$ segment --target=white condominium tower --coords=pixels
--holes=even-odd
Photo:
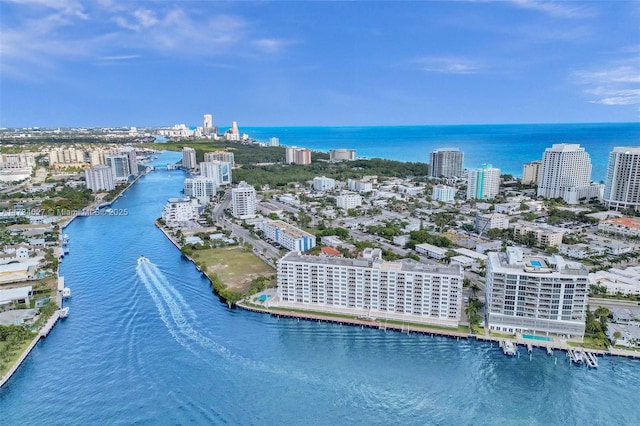
[[[244,181],[241,181],[236,188],[232,188],[232,213],[234,217],[241,219],[246,219],[255,217],[256,211],[256,195],[254,187],[248,184]]]
[[[615,147],[610,154],[607,174],[604,192],[604,202],[607,207],[611,209],[624,209],[631,208],[637,211],[640,210],[640,147]]]
[[[201,162],[199,165],[202,178],[203,177],[210,178],[215,180],[218,186],[231,184],[232,180],[232,173],[231,164],[228,162],[214,160],[214,161]]]
[[[196,153],[195,149],[188,147],[183,147],[182,154],[182,167],[186,169],[195,169],[197,164],[196,157]]]
[[[213,130],[213,119],[211,114],[204,114],[203,119],[203,134],[206,135],[210,135],[214,133]]]
[[[591,162],[589,154],[578,144],[566,144],[555,144],[550,148],[546,149],[543,156],[538,185],[537,195],[546,198],[563,198],[567,203],[576,204],[580,198],[591,196],[589,190],[591,186]]]
[[[486,288],[486,304],[488,323],[491,330],[512,333],[550,333],[571,336],[583,336],[585,329],[585,314],[588,301],[589,282],[588,271],[585,266],[577,262],[566,262],[559,254],[550,257],[532,256],[525,256],[519,247],[508,247],[506,253],[496,252],[488,253]]]
[[[461,177],[463,174],[463,152],[456,148],[440,148],[431,152],[430,157],[430,177],[438,178],[441,177],[449,178],[454,177]]]
[[[499,193],[500,177],[500,169],[496,168],[493,168],[491,164],[484,164],[482,167],[476,170],[469,170],[467,174],[467,199],[492,199]]]
[[[104,165],[97,165],[85,170],[86,187],[94,191],[110,191],[115,189],[115,184],[112,169],[111,167]]]
[[[411,260],[387,262],[382,259],[380,249],[366,249],[361,259],[304,255],[296,251],[290,252],[278,261],[277,274],[279,306],[320,311],[373,316],[380,319],[426,323],[456,327],[460,319],[463,273],[460,266],[428,265]]]

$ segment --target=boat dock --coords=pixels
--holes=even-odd
[[[510,340],[501,340],[499,343],[500,348],[502,349],[504,354],[508,356],[513,356],[517,355],[517,346]]]
[[[591,368],[597,368],[598,366],[597,359],[595,353],[587,352],[581,349],[567,349],[567,356],[572,364],[584,364]]]

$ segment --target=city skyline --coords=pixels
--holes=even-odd
[[[0,127],[52,127],[165,126],[177,123],[202,124],[202,113],[213,113],[213,126],[228,127],[234,119],[245,125],[374,125],[506,123],[631,122],[638,120],[640,62],[636,23],[640,15],[638,2],[544,2],[540,1],[391,3],[329,2],[182,2],[178,3],[56,0],[0,0],[2,15],[0,83]]]

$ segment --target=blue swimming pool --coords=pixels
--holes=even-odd
[[[549,338],[549,337],[533,335],[523,334],[522,337],[526,339],[538,340],[545,341],[551,341],[554,339]]]
[[[541,267],[542,265],[540,261],[535,260],[531,260],[530,263],[532,266],[537,267]]]

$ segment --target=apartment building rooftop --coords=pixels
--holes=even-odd
[[[588,270],[582,263],[567,261],[561,256],[555,255],[548,257],[533,255],[525,256],[520,247],[508,247],[505,253],[495,252],[489,253],[489,259],[491,260],[493,269],[498,272],[509,273],[509,271],[518,272],[549,274],[578,275],[588,275]]]

